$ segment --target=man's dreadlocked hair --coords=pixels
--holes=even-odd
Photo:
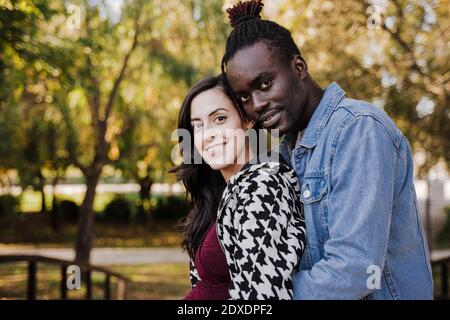
[[[258,42],[262,41],[278,50],[282,62],[289,63],[292,59],[294,55],[300,55],[300,52],[293,39],[289,30],[272,21],[261,19],[260,14],[264,5],[261,0],[250,0],[252,1],[239,2],[234,6],[226,10],[229,16],[230,22],[233,29],[227,40],[225,53],[221,65],[222,73],[225,73],[225,65],[239,50],[252,45]]]

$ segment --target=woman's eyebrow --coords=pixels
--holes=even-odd
[[[227,111],[225,112],[229,111],[225,108],[221,107],[219,108],[218,108],[211,112],[208,116],[209,117],[210,117],[219,111]]]

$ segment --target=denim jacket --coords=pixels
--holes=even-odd
[[[326,90],[322,99],[296,146],[292,149],[292,139],[296,139],[296,134],[288,134],[283,137],[279,150],[285,161],[294,166],[300,185],[300,200],[303,204],[306,224],[307,246],[300,264],[300,271],[296,273],[293,280],[294,290],[294,299],[433,299],[433,284],[427,244],[419,215],[413,179],[413,162],[409,142],[382,109],[368,103],[347,98],[338,84],[332,83]]]

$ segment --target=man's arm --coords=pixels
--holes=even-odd
[[[402,161],[387,130],[379,121],[369,116],[357,116],[346,124],[337,135],[335,151],[331,166],[331,190],[328,200],[328,225],[329,239],[324,246],[324,258],[312,266],[311,270],[300,271],[296,276],[296,284],[295,299],[360,299],[374,291],[366,286],[371,266],[377,266],[382,274],[389,235],[394,193],[395,168],[397,161]]]

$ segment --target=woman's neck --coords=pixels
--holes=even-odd
[[[220,169],[220,171],[226,183],[228,183],[230,178],[242,169],[243,166],[250,161],[253,157],[253,152],[251,147],[247,147],[244,152],[245,152],[245,162],[243,163],[239,161],[235,164]],[[237,157],[238,160],[241,158]]]

